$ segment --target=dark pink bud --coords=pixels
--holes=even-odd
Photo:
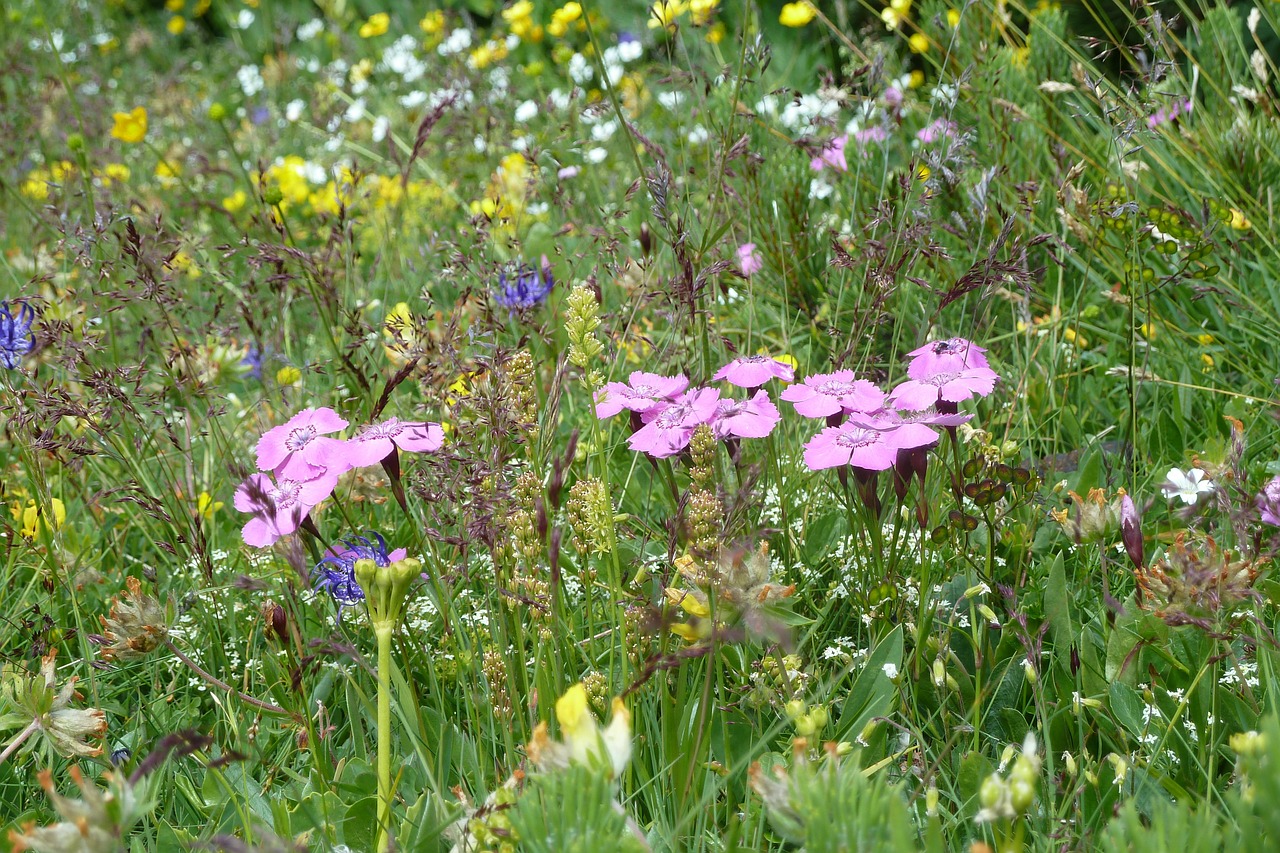
[[[1141,527],[1141,520],[1135,504],[1130,495],[1126,494],[1121,498],[1120,515],[1122,539],[1126,552],[1137,569],[1145,568],[1144,557],[1144,542]]]

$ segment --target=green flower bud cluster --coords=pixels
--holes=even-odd
[[[566,330],[570,343],[567,356],[569,363],[587,372],[587,383],[593,388],[600,388],[604,383],[603,376],[592,365],[603,353],[604,348],[595,333],[600,325],[599,306],[594,291],[586,285],[578,285],[567,298],[567,311]]]
[[[1012,820],[1028,812],[1034,803],[1041,770],[1041,761],[1038,755],[1036,739],[1033,733],[1028,733],[1021,750],[1006,777],[997,772],[989,775],[983,783],[979,792],[981,809],[975,819],[980,823],[1001,820]]]
[[[513,356],[506,366],[506,373],[508,390],[507,397],[515,418],[521,429],[529,438],[534,439],[538,434],[538,406],[536,388],[536,373],[533,358],[527,351],[520,351]]]
[[[482,668],[489,687],[489,697],[496,716],[500,718],[508,718],[512,714],[513,706],[507,688],[507,668],[505,660],[501,654],[494,649],[484,651]]]
[[[723,505],[717,496],[708,490],[696,489],[690,495],[686,510],[686,521],[689,545],[693,552],[704,556],[712,554],[719,546],[724,514]]]
[[[829,713],[825,706],[819,705],[810,707],[802,700],[797,698],[786,703],[785,710],[788,716],[793,723],[798,736],[808,739],[813,739],[818,737],[829,721]]]
[[[592,477],[578,480],[570,487],[567,511],[574,546],[580,554],[606,554],[612,549],[614,516],[607,489],[600,479]]]
[[[386,567],[380,567],[371,559],[359,559],[354,566],[356,581],[364,592],[370,619],[375,631],[394,630],[400,623],[406,598],[413,582],[422,573],[422,564],[414,558],[404,558]]]

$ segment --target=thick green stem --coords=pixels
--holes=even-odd
[[[391,768],[391,665],[392,627],[388,624],[375,626],[378,649],[377,674],[378,685],[377,704],[377,729],[378,819],[378,839],[377,850],[381,853],[388,850],[390,841],[392,789]]]

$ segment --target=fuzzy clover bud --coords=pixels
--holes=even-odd
[[[113,853],[128,846],[125,840],[133,827],[154,805],[149,798],[118,774],[105,774],[108,786],[104,791],[86,780],[78,766],[71,766],[69,773],[81,792],[81,799],[70,799],[55,791],[50,770],[41,770],[38,779],[62,821],[43,827],[36,827],[33,822],[26,823],[21,832],[10,830],[9,841],[14,853],[31,850],[44,853]]]
[[[1053,518],[1073,540],[1078,542],[1103,540],[1113,531],[1120,519],[1122,494],[1115,500],[1108,500],[1103,489],[1090,489],[1087,496],[1083,498],[1074,491],[1067,491],[1074,504],[1072,511],[1065,509],[1050,512]]]
[[[100,741],[106,734],[107,725],[104,712],[96,708],[72,708],[72,699],[81,698],[75,689],[77,678],[72,677],[58,689],[56,682],[56,648],[42,658],[40,675],[33,675],[24,669],[7,665],[0,674],[0,704],[10,706],[10,712],[0,718],[0,727],[26,724],[21,734],[10,745],[11,750],[36,731],[42,733],[56,752],[67,757],[95,757],[102,754],[102,745],[89,743],[94,740]]]
[[[600,326],[599,311],[599,304],[593,290],[585,285],[578,285],[571,293],[567,300],[567,315],[565,327],[571,345],[567,356],[570,363],[586,371],[590,369],[590,365],[603,353],[603,346],[595,335],[596,329]],[[591,381],[592,386],[596,386],[602,383]]]
[[[104,632],[102,636],[103,644],[99,651],[103,659],[109,661],[128,661],[142,658],[160,646],[167,636],[168,630],[165,610],[157,600],[141,592],[141,583],[136,577],[127,577],[126,582],[127,592],[114,599],[109,615],[99,617]]]

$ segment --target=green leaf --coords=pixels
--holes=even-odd
[[[878,644],[869,657],[850,690],[843,704],[837,729],[840,733],[839,739],[854,739],[871,719],[888,713],[897,694],[897,686],[884,672],[885,665],[891,665],[901,672],[903,651],[903,637],[902,626],[897,626],[892,633]]]
[[[341,824],[342,843],[356,850],[374,850],[377,832],[377,811],[378,805],[376,796],[368,796],[354,802],[347,809]]]

